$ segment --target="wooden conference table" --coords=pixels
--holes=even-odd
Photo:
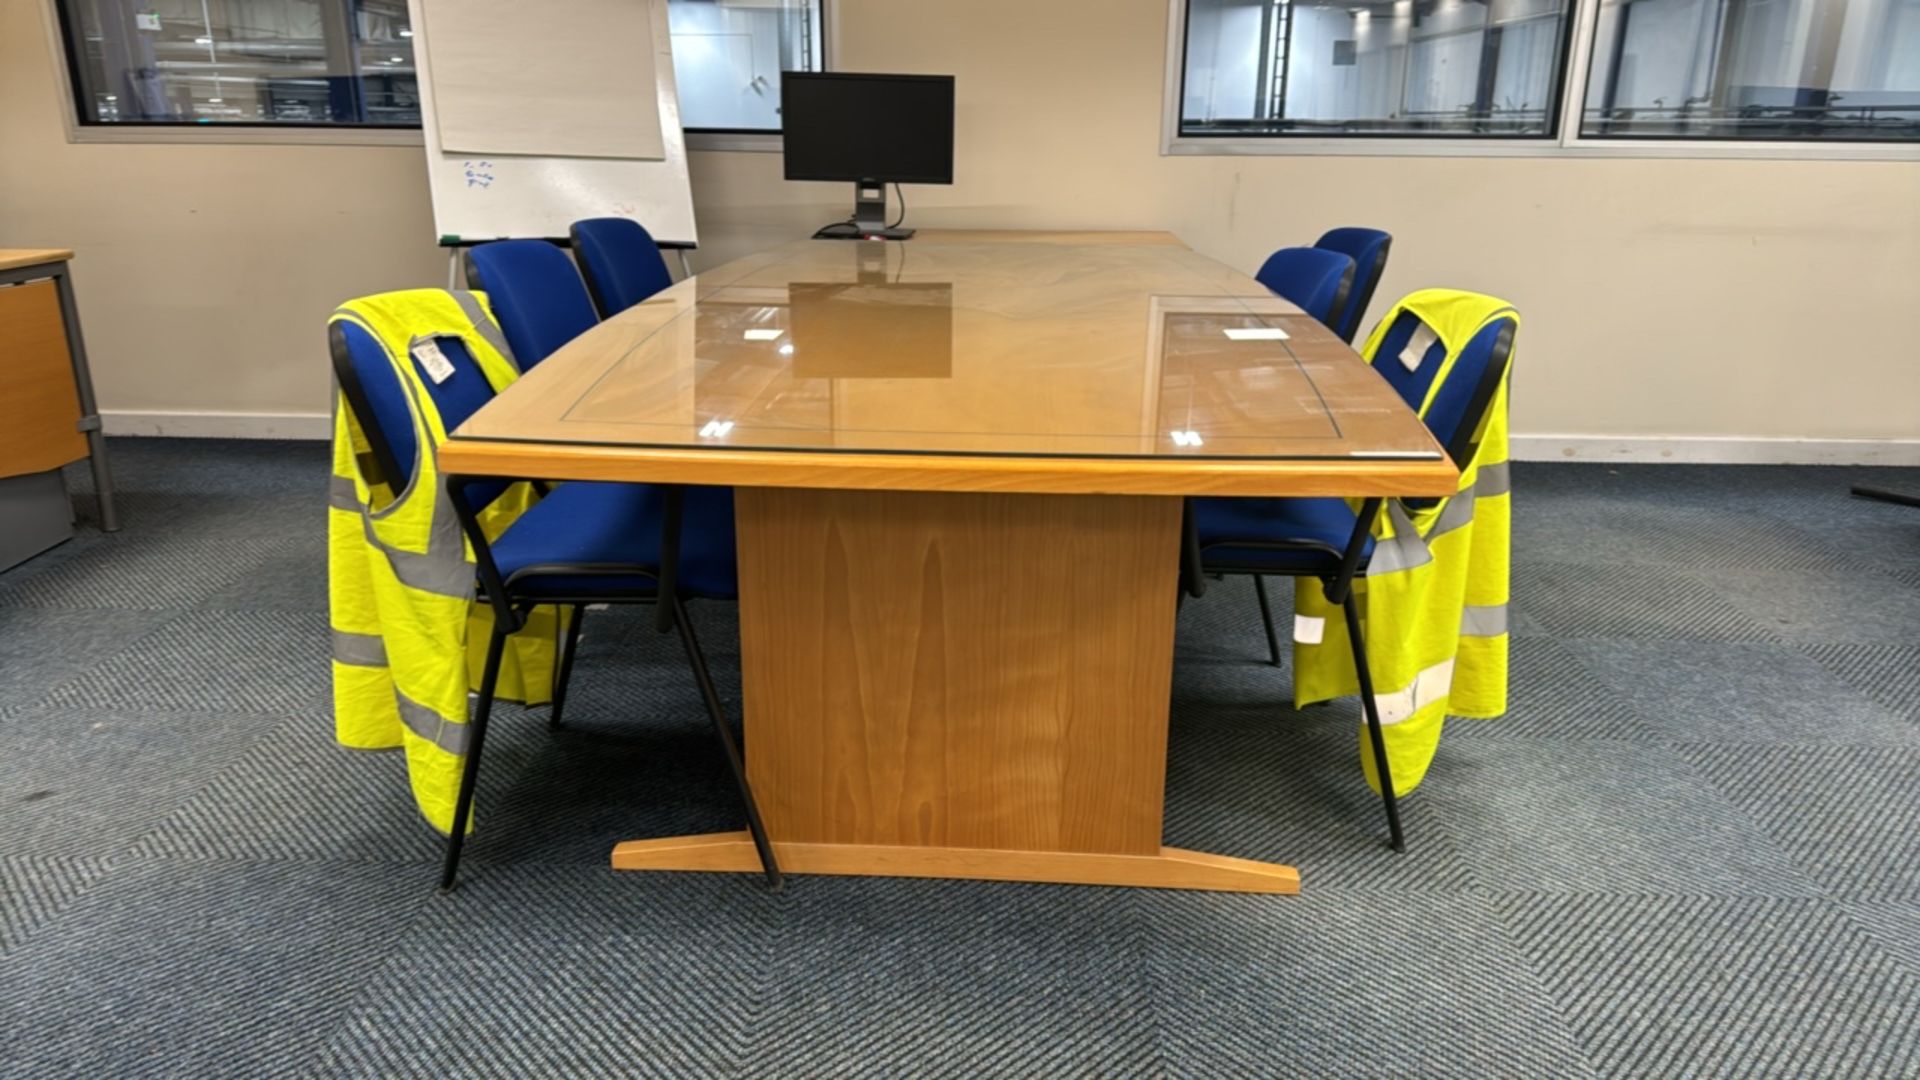
[[[907,242],[802,241],[732,262],[676,285],[572,341],[459,427],[440,454],[445,474],[736,485],[745,751],[750,779],[783,868],[792,872],[969,878],[1286,893],[1299,889],[1294,868],[1161,845],[1182,495],[1446,495],[1457,485],[1456,469],[1390,387],[1327,329],[1251,279],[1158,233],[925,233]],[[745,831],[620,843],[612,855],[616,869],[758,871]]]

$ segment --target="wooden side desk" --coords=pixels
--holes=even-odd
[[[950,877],[1287,893],[1300,885],[1293,867],[1163,847],[1162,819],[1183,495],[1446,495],[1459,479],[1444,453],[1386,382],[1321,325],[1248,278],[1162,235],[927,233],[904,243],[805,241],[742,259],[678,284],[566,345],[456,430],[439,457],[444,474],[735,485],[746,756],[749,776],[783,869],[804,873]],[[616,869],[757,871],[747,832],[627,841],[612,853]]]
[[[118,529],[112,484],[68,268],[73,252],[59,249],[0,249],[0,418],[0,503],[8,520],[0,524],[0,570],[69,536],[71,516],[58,469],[85,456],[91,460],[103,530]]]

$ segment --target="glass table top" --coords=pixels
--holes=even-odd
[[[691,278],[594,328],[541,363],[454,433],[456,438],[644,447],[1031,456],[1281,458],[1438,458],[1436,442],[1390,387],[1331,332],[1251,279],[1174,242],[1027,242],[929,234],[904,242],[802,241],[750,256]]]

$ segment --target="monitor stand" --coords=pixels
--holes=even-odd
[[[845,234],[852,239],[871,239],[904,240],[913,236],[916,230],[909,228],[889,228],[886,224],[886,186],[884,182],[858,181],[856,185],[854,224],[855,233]]]

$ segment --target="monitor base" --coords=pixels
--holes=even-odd
[[[910,228],[885,228],[863,229],[850,223],[836,223],[822,228],[814,234],[813,239],[860,240],[890,240],[901,241],[911,238],[917,230]]]

